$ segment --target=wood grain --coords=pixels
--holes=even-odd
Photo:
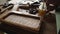
[[[8,16],[6,19],[5,17],[5,21],[7,21],[11,22],[15,24],[20,24],[18,25],[25,26],[31,28],[38,30],[41,28],[39,28],[40,26],[40,20],[32,18],[26,17],[15,15],[12,15]]]

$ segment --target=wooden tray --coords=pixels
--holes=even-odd
[[[3,16],[4,21],[9,22],[11,24],[15,24],[13,25],[19,26],[26,30],[33,31],[39,31],[40,27],[40,19],[37,17],[30,16],[26,15],[13,13],[9,13],[9,14],[4,17]]]

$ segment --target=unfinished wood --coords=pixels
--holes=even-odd
[[[18,15],[15,15],[13,14],[8,16],[3,20],[10,22],[14,24],[20,25],[22,27],[23,26],[28,27],[26,28],[31,28],[32,30],[39,31],[40,27],[39,29],[40,25],[40,20],[39,19],[29,18],[31,17],[26,17]],[[23,28],[24,28],[25,27],[23,27]]]
[[[2,18],[11,12],[8,10],[6,10],[6,11],[1,14],[0,13],[0,18]]]
[[[35,14],[30,14],[27,12],[25,11],[27,10],[23,10],[23,9],[19,11],[12,11],[13,13],[20,14],[31,16],[38,17],[39,19],[40,15],[39,17],[38,14],[33,15]]]
[[[37,16],[36,15],[28,14],[25,13],[26,14],[22,13],[23,12],[15,11],[15,12],[12,9],[10,11],[9,10],[4,11],[0,16],[1,19],[3,19],[2,21],[6,22],[6,25],[8,23],[8,26],[10,24],[10,25],[12,24],[17,26],[23,29],[28,30],[28,31],[39,31],[40,30],[40,24],[41,22],[40,22],[40,19],[36,19],[36,17],[38,18],[40,18]],[[11,13],[15,13],[15,14],[11,14]],[[24,15],[24,16],[21,16],[21,15]],[[29,18],[28,16],[30,16]],[[6,18],[4,18],[5,16]],[[32,16],[33,18],[31,18]],[[10,15],[9,14],[10,14]],[[19,14],[19,15],[18,14]],[[7,17],[6,16],[7,16]],[[4,18],[4,19],[3,19]]]
[[[5,12],[7,10],[13,6],[12,4],[11,6],[9,6],[6,8],[1,10],[1,13]]]

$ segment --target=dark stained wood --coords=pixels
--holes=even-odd
[[[56,22],[56,18],[54,14],[50,14],[52,15],[49,15],[43,19],[44,24],[42,25],[44,25],[43,28],[43,34],[57,34],[57,29]]]

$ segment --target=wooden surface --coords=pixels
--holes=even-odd
[[[4,9],[2,5],[1,9],[1,13],[0,14],[1,14],[7,10],[11,9],[9,8],[13,9],[10,7],[13,7],[13,5],[11,5],[9,6],[5,8]]]
[[[55,14],[51,14],[47,16],[43,19],[44,24],[43,22],[43,34],[57,34],[57,32],[56,21]]]
[[[19,16],[15,15],[11,15],[9,16],[5,19],[2,18],[6,16],[7,16],[7,15],[13,11],[14,10],[6,10],[5,12],[0,15],[0,18],[4,20],[1,21],[5,21],[3,22],[7,23],[7,21],[10,26],[12,24],[18,26],[24,29],[32,31],[39,31],[40,29],[40,20],[32,18]]]
[[[44,22],[42,26],[43,28],[41,29],[43,31],[42,34],[56,34],[56,22],[52,20],[55,20],[55,16],[49,16],[49,17],[47,17],[44,19]],[[16,17],[16,15],[14,15],[14,16],[12,15],[8,16],[5,20],[2,20],[2,21],[4,21],[3,23],[5,22],[7,24],[8,23],[8,25],[11,25],[11,24],[13,25],[12,23],[15,23],[15,21],[12,22],[7,22],[7,21],[5,21],[6,19],[11,18],[10,21],[12,18],[14,19],[13,17],[15,16],[15,18],[17,18],[18,22],[21,20],[18,20],[18,18]],[[12,12],[7,10],[7,11],[0,15],[0,18],[2,18],[4,17],[11,12]],[[7,25],[5,29],[9,29],[9,28],[7,28]],[[20,18],[21,16],[18,16]],[[11,17],[11,16],[13,16],[13,17]],[[1,22],[1,19],[0,19]],[[24,18],[22,17],[22,18]],[[46,19],[46,18],[48,18]],[[12,30],[14,30],[12,29]],[[26,18],[25,18],[26,19]],[[28,18],[27,18],[28,19]],[[16,19],[15,19],[16,20]],[[30,19],[29,19],[30,20]],[[34,20],[34,19],[33,19]],[[51,21],[50,21],[51,20]],[[16,24],[15,24],[16,25]],[[31,25],[31,24],[30,24]],[[20,27],[20,26],[19,26]],[[35,26],[34,26],[35,27]],[[24,28],[25,29],[25,28]],[[25,34],[25,33],[24,34]]]
[[[6,19],[5,17],[5,21],[11,22],[15,24],[16,24],[30,28],[37,30],[39,30],[40,24],[40,20],[32,18],[21,16],[13,15],[8,16]],[[23,28],[24,28],[25,27],[23,27]]]

